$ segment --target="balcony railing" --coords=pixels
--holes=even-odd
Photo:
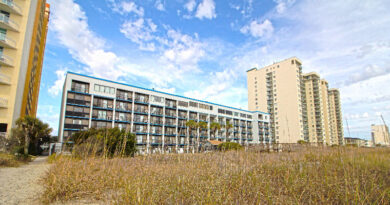
[[[0,0],[0,9],[6,11],[10,13],[13,13],[21,15],[22,13],[21,7],[18,5],[12,0]]]
[[[16,41],[9,37],[5,34],[4,33],[0,33],[0,46],[8,48],[15,48],[16,46]]]
[[[0,84],[4,84],[9,85],[11,84],[11,79],[8,75],[2,74],[0,74]]]
[[[0,53],[0,65],[11,66],[12,68],[13,64],[13,59],[10,57],[2,53]]]
[[[5,98],[0,98],[0,108],[7,108],[8,106],[8,100]]]
[[[8,30],[14,31],[18,31],[19,29],[19,25],[15,22],[10,19],[9,18],[9,17],[4,14],[0,13],[0,27],[4,28]]]

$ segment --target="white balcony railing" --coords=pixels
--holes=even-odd
[[[16,41],[9,37],[5,34],[4,33],[0,33],[0,45],[4,47],[13,48],[17,47],[16,46]]]
[[[2,74],[0,72],[0,84],[5,84],[10,85],[11,83],[11,79],[8,75]]]
[[[20,15],[22,14],[22,10],[21,7],[12,0],[0,0],[0,7],[1,9],[6,11],[10,13],[15,13]]]
[[[0,108],[7,108],[8,106],[8,100],[5,98],[1,98],[0,96]]]
[[[0,53],[0,65],[13,66],[13,59],[10,57],[2,53]]]
[[[17,31],[19,30],[19,25],[4,14],[0,13],[0,27],[4,28],[8,30]]]

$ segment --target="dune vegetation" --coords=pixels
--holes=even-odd
[[[125,158],[117,158],[90,157],[82,159],[71,157],[57,157],[45,180],[45,191],[42,197],[44,203],[59,201],[77,202],[77,200],[95,201],[105,203],[130,204],[390,204],[390,149],[382,148],[356,148],[350,147],[318,148],[309,148],[296,152],[268,153],[254,150],[250,151],[243,149],[235,151],[191,154],[173,154],[141,156]]]

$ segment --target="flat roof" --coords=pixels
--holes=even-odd
[[[259,113],[269,115],[269,113],[267,113],[259,111],[253,111],[245,110],[228,106],[214,103],[206,101],[196,99],[178,95],[164,92],[155,90],[132,85],[124,83],[118,82],[113,81],[96,77],[78,73],[67,71],[67,75],[70,74],[72,74],[95,79],[104,81],[116,84],[123,85],[140,89],[142,89],[150,91],[159,93],[183,98],[200,102],[204,103],[208,103],[210,104],[228,108],[236,110],[241,111],[252,113]]]

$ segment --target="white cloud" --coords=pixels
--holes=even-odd
[[[191,12],[195,9],[196,5],[196,1],[194,0],[188,0],[188,1],[184,6],[187,11]]]
[[[132,1],[123,1],[109,0],[110,4],[111,3],[112,10],[123,15],[131,13],[134,13],[139,16],[144,16],[144,10],[143,8],[138,6]]]
[[[50,26],[56,34],[61,44],[67,48],[72,57],[82,63],[86,66],[86,70],[96,75],[102,77],[102,76],[116,80],[122,73],[116,69],[114,65],[119,62],[119,58],[112,52],[104,50],[108,47],[103,39],[100,38],[89,29],[87,22],[87,18],[84,12],[77,3],[76,5],[72,0],[63,0],[57,2],[52,5],[52,14]]]
[[[160,11],[164,11],[165,9],[164,5],[161,0],[157,0],[155,3],[155,8]]]
[[[277,6],[275,8],[277,12],[277,13],[281,14],[285,12],[287,8],[293,6],[291,5],[295,3],[295,0],[275,0],[273,1],[277,3]]]
[[[212,19],[217,17],[215,9],[215,4],[214,0],[204,0],[198,5],[197,10],[195,16],[196,17],[202,20],[203,18]]]
[[[68,70],[66,67],[65,69],[59,70],[56,71],[57,79],[54,83],[48,90],[49,94],[51,94],[53,96],[58,96],[60,93],[62,91],[65,79],[67,70]]]
[[[245,26],[240,29],[240,32],[245,34],[249,34],[256,38],[269,37],[272,35],[274,29],[272,24],[270,20],[268,18],[261,23],[259,21],[255,20],[251,21],[250,24]]]
[[[153,40],[155,40],[155,35],[154,37],[153,33],[156,32],[157,26],[153,23],[151,19],[147,19],[146,22],[142,17],[134,21],[130,20],[127,21],[121,26],[120,31],[122,33],[133,42],[138,44],[140,49],[142,50],[153,51],[156,49]]]

